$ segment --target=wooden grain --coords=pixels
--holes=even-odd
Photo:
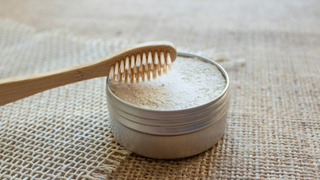
[[[24,98],[43,91],[57,87],[81,81],[94,78],[106,76],[108,75],[112,64],[115,64],[116,62],[126,58],[128,56],[143,52],[153,51],[157,50],[158,51],[170,52],[171,58],[172,60],[176,59],[177,53],[175,48],[173,44],[169,42],[163,41],[158,41],[156,42],[150,42],[138,44],[127,48],[102,58],[83,64],[64,68],[47,72],[36,74],[10,78],[0,80],[0,105],[4,105],[11,102]]]

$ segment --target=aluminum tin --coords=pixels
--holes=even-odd
[[[116,140],[122,145],[129,150],[140,155],[153,158],[164,159],[173,159],[186,157],[198,154],[208,149],[218,142],[224,134],[226,123],[226,118],[229,107],[230,92],[229,91],[229,78],[225,70],[215,62],[207,58],[195,54],[178,52],[178,56],[183,57],[196,57],[213,64],[221,71],[226,80],[226,87],[218,97],[207,103],[202,105],[180,110],[156,110],[139,107],[128,103],[122,100],[113,94],[108,85],[110,80],[107,80],[107,105],[110,113],[111,129]]]

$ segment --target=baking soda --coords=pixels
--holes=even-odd
[[[144,108],[162,110],[173,110],[189,108],[201,105],[211,101],[222,93],[226,85],[226,80],[216,66],[212,64],[196,58],[177,57],[173,64],[173,67],[172,71],[168,72],[168,75],[164,74],[156,79],[146,82],[141,82],[137,84],[112,84],[110,81],[110,89],[119,98],[131,104]]]

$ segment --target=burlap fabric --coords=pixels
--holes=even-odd
[[[117,144],[111,133],[108,120],[108,110],[106,105],[105,88],[105,78],[100,78],[53,89],[0,107],[0,179],[98,179],[105,178],[115,169],[128,153],[124,148]],[[3,78],[42,72],[77,64],[96,59],[131,45],[129,41],[112,41],[105,43],[99,41],[76,37],[65,32],[57,31],[41,33],[30,27],[8,20],[0,20],[0,77]]]
[[[15,23],[1,22],[0,42],[1,46],[0,57],[1,78],[45,71],[95,59],[137,42],[153,40],[170,40],[179,47],[183,47],[210,57],[213,52],[226,52],[237,61],[222,62],[227,68],[231,82],[232,97],[225,135],[214,147],[199,155],[179,160],[155,160],[128,153],[115,142],[110,133],[104,90],[104,78],[97,79],[57,88],[13,103],[0,108],[0,176],[3,180],[12,177],[30,179],[34,177],[40,179],[86,179],[95,178],[124,179],[320,179],[320,85],[320,26],[319,1],[255,1],[223,1],[171,2],[169,7],[167,2],[159,3],[156,11],[149,9],[138,11],[129,9],[132,5],[123,3],[112,10],[127,15],[108,19],[110,26],[96,26],[93,32],[109,39],[113,36],[134,38],[137,40],[127,41],[116,40],[98,41],[81,38],[57,31],[43,33]],[[68,25],[69,29],[83,33],[84,26],[76,26]],[[246,65],[235,69],[234,62],[241,65],[240,57],[246,60]],[[153,5],[143,2],[138,5],[143,7]],[[130,16],[137,18],[131,22]],[[166,9],[168,13],[160,13]],[[46,23],[43,28],[50,27]]]

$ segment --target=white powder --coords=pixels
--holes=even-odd
[[[166,75],[164,74],[156,79],[146,82],[141,82],[138,84],[114,84],[110,83],[110,88],[115,95],[121,99],[129,103],[137,106],[151,109],[166,110],[172,110],[188,108],[204,104],[215,98],[222,92],[226,85],[226,80],[217,67],[210,63],[208,63],[199,59],[178,57],[173,64],[173,69]]]

